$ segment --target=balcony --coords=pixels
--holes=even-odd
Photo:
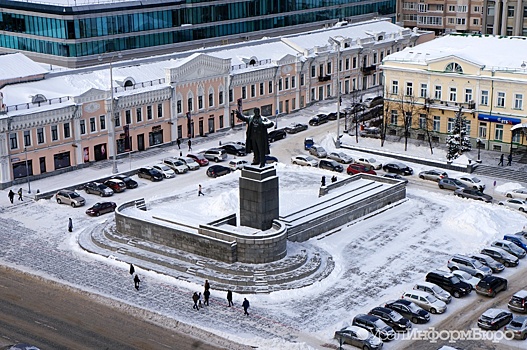
[[[323,76],[319,76],[318,79],[319,82],[323,82],[331,80],[331,76],[330,75],[327,75]]]
[[[376,70],[376,65],[369,65],[371,66],[367,66],[361,67],[361,70],[364,75],[368,75],[374,73]]]

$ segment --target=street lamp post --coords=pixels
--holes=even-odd
[[[112,147],[110,148],[112,155],[111,153],[112,159],[112,173],[114,174],[118,173],[117,161],[116,157],[117,151],[117,145],[115,135],[115,127],[114,104],[114,98],[113,75],[113,68],[112,64],[115,57],[117,55],[118,59],[122,57],[121,53],[117,53],[117,54],[113,54],[111,58],[109,63],[110,77],[111,99],[109,109],[110,116],[109,121],[110,121],[109,130],[109,144],[111,141]],[[103,60],[102,56],[99,56],[98,58],[99,62]]]
[[[337,63],[335,68],[337,71],[337,85],[336,83],[337,89],[337,135],[335,143],[335,148],[340,148],[340,101],[341,97],[340,86],[340,71],[339,67],[340,63],[340,42],[332,37],[329,37],[331,43],[335,44],[337,47]]]
[[[26,172],[26,176],[28,187],[28,192],[30,195],[31,191],[30,180],[29,175],[28,158],[27,153],[27,149],[28,148],[24,147],[25,159]]]

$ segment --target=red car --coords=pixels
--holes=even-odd
[[[209,162],[207,158],[205,158],[203,154],[198,154],[191,153],[187,154],[187,157],[194,159],[200,166],[205,166],[209,164]]]
[[[116,193],[119,193],[125,191],[127,187],[126,186],[125,182],[119,179],[110,179],[106,181],[103,184],[110,188]]]
[[[95,204],[90,208],[86,210],[86,214],[87,214],[91,216],[99,216],[106,213],[110,212],[114,212],[116,208],[116,203],[112,202],[99,202]]]
[[[377,175],[377,174],[372,168],[364,166],[365,165],[353,163],[351,165],[350,163],[347,169],[347,174],[352,175],[360,173],[365,173],[373,175]]]

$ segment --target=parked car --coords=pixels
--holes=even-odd
[[[125,191],[127,187],[123,180],[115,179],[107,179],[103,184],[110,188],[115,192],[113,193],[120,193]]]
[[[331,152],[328,156],[328,158],[336,161],[343,164],[348,164],[353,162],[353,158],[347,154],[343,152]]]
[[[458,178],[459,181],[465,184],[469,187],[477,190],[482,191],[485,189],[485,185],[479,178],[475,177],[466,176],[462,176]]]
[[[430,170],[421,171],[418,176],[422,179],[426,180],[430,180],[438,182],[442,179],[447,178],[448,178],[448,174],[445,172],[440,170],[434,169]]]
[[[477,323],[479,327],[484,329],[491,330],[497,330],[509,323],[513,318],[512,312],[503,309],[491,308],[484,312],[479,318]]]
[[[375,336],[383,340],[391,340],[395,338],[395,332],[393,328],[386,324],[386,323],[376,316],[371,315],[367,314],[359,314],[353,318],[352,325],[357,326],[363,328],[367,330]]]
[[[454,194],[459,197],[464,198],[479,200],[489,203],[491,203],[493,199],[492,196],[485,194],[479,190],[478,190],[467,188],[463,189],[458,189],[454,191]]]
[[[487,266],[492,269],[493,273],[502,272],[505,268],[505,266],[501,263],[495,260],[489,256],[484,254],[478,253],[474,254],[473,253],[470,257],[481,262],[483,265]]]
[[[323,158],[327,157],[327,153],[325,149],[322,146],[318,145],[315,144],[309,148],[309,153],[319,158]]]
[[[233,171],[240,169],[241,169],[245,166],[251,164],[247,161],[242,159],[234,159],[230,161],[228,165],[231,169]]]
[[[408,300],[402,299],[398,299],[400,300],[390,301],[385,304],[385,307],[394,310],[414,323],[427,323],[430,319],[430,313],[418,306],[414,303]]]
[[[518,188],[520,189],[516,189],[509,191],[506,192],[506,197],[511,198],[515,198],[523,200],[527,200],[527,188]]]
[[[522,212],[526,212],[527,210],[527,202],[523,200],[512,198],[513,199],[508,199],[503,201],[499,201],[498,205],[503,205],[520,211]]]
[[[338,116],[337,112],[331,112],[327,114],[328,120],[337,120],[337,116]],[[341,118],[345,115],[341,112],[340,115]]]
[[[367,127],[365,128],[359,132],[359,135],[362,137],[373,138],[380,138],[381,136],[381,129],[377,127]]]
[[[349,326],[335,332],[334,338],[340,340],[345,344],[348,344],[359,348],[365,350],[374,350],[383,348],[383,343],[381,339],[373,335],[369,332],[363,328],[355,326]]]
[[[413,173],[413,169],[402,163],[394,162],[390,162],[392,163],[387,163],[383,166],[383,170],[386,172],[394,173],[402,175],[412,175]]]
[[[377,317],[393,328],[396,332],[406,332],[412,330],[412,323],[406,318],[397,312],[391,309],[383,307],[376,307],[370,310],[369,314]]]
[[[373,169],[378,170],[382,168],[382,163],[378,162],[377,160],[373,158],[368,158],[360,157],[356,159],[356,163],[361,164],[372,167]]]
[[[86,214],[92,216],[99,216],[106,213],[113,212],[115,211],[116,207],[116,203],[112,202],[98,202],[91,207],[86,210]]]
[[[187,157],[194,159],[200,166],[200,167],[207,166],[209,163],[208,159],[205,158],[203,154],[197,153],[199,154],[190,153],[186,155],[188,156]]]
[[[178,157],[177,160],[180,161],[186,165],[188,169],[189,170],[194,171],[192,170],[197,170],[201,167],[200,166],[193,158],[187,157]]]
[[[453,272],[452,270],[452,274],[459,278],[462,281],[467,283],[472,287],[470,288],[475,289],[476,285],[479,283],[480,279],[472,275],[467,272],[458,270],[454,270]]]
[[[480,280],[476,286],[476,293],[492,297],[494,297],[498,292],[507,290],[508,282],[505,278],[503,278],[496,276],[486,276]]]
[[[415,290],[404,291],[401,297],[403,299],[411,301],[417,305],[433,314],[439,313],[444,313],[447,308],[446,303],[438,299],[433,295],[423,291]]]
[[[481,254],[489,256],[495,260],[501,263],[506,267],[514,267],[519,265],[519,259],[515,256],[511,254],[500,248],[494,247],[487,247],[481,250]]]
[[[447,304],[451,302],[452,298],[450,294],[446,291],[437,285],[429,282],[419,282],[414,285],[413,289],[426,292],[434,296],[438,299],[446,303]]]
[[[65,204],[69,205],[73,207],[79,207],[85,205],[85,199],[76,192],[75,191],[67,190],[59,190],[55,195],[56,200],[58,204]]]
[[[283,129],[276,129],[278,130],[273,130],[268,133],[268,141],[270,142],[274,142],[278,140],[285,139],[287,135],[286,131]]]
[[[508,308],[516,312],[527,313],[527,291],[525,290],[521,290],[517,292],[509,299],[508,306]]]
[[[519,247],[526,251],[527,251],[527,238],[523,236],[519,235],[511,234],[513,235],[507,234],[509,235],[504,235],[503,240],[508,241],[509,241],[515,244]]]
[[[176,174],[173,169],[164,163],[160,163],[152,166],[152,168],[153,168],[159,171],[163,176],[164,179],[173,178],[177,175]],[[188,172],[188,169],[182,162],[178,161],[177,161],[184,170],[184,172]]]
[[[385,99],[381,96],[374,96],[376,97],[371,97],[367,98],[363,101],[363,105],[367,108],[371,108],[376,106],[379,105],[383,104],[384,100]]]
[[[329,119],[328,118],[326,114],[317,114],[317,115],[313,117],[309,120],[308,124],[312,126],[316,126],[320,125],[324,123],[327,123]]]
[[[212,148],[203,152],[203,156],[210,161],[212,161],[219,162],[227,159],[227,152],[224,150],[220,148]]]
[[[88,182],[90,183],[85,184],[84,189],[87,194],[94,194],[98,195],[102,197],[112,196],[114,193],[112,189],[108,187],[103,184],[101,184],[93,182]]]
[[[318,162],[316,159],[309,155],[298,155],[291,158],[291,160],[292,164],[306,166],[311,166],[315,167],[318,166]]]
[[[519,258],[520,259],[524,258],[526,255],[526,251],[514,243],[510,241],[504,240],[497,240],[491,243],[491,247],[493,247],[500,248],[513,255]]]
[[[442,288],[450,293],[453,297],[458,298],[462,296],[470,294],[472,290],[472,286],[469,284],[460,280],[457,276],[449,272],[439,270],[435,270],[428,273],[425,277],[425,281],[436,284]]]
[[[408,184],[408,179],[402,177],[401,175],[393,173],[385,173],[387,174],[383,174],[383,177],[394,179],[402,181],[406,184]]]
[[[206,175],[209,177],[216,178],[216,177],[225,175],[230,173],[231,171],[232,170],[228,167],[221,165],[212,165],[207,168]]]
[[[347,170],[347,174],[352,175],[361,173],[365,173],[373,175],[377,175],[377,174],[371,167],[363,165],[364,164],[357,164],[353,163],[348,165]]]
[[[360,112],[365,110],[365,106],[361,103],[353,103],[348,107],[344,108],[344,112],[348,114],[349,115]]]
[[[287,133],[294,134],[299,132],[304,131],[308,129],[308,125],[299,123],[292,123],[292,124],[284,128],[284,129]]]
[[[313,138],[311,137],[306,137],[304,140],[304,149],[307,150],[312,147],[315,143]]]
[[[505,326],[504,331],[506,332],[510,332],[514,335],[514,339],[525,340],[527,339],[527,317],[525,316],[514,316],[510,323]]]
[[[441,189],[455,190],[468,188],[468,186],[460,181],[456,179],[452,178],[441,178],[438,183],[438,187]]]
[[[143,178],[148,179],[151,181],[159,181],[163,180],[163,174],[157,170],[151,167],[143,167],[139,169],[137,174],[139,178]]]
[[[223,144],[220,148],[224,150],[228,154],[234,155],[237,156],[244,156],[247,154],[246,149],[244,146],[234,143],[225,143],[227,144]]]
[[[343,166],[335,161],[336,160],[331,160],[323,159],[321,160],[320,161],[318,167],[322,169],[325,169],[338,172],[343,172]]]
[[[124,182],[128,190],[129,189],[133,189],[138,187],[138,183],[134,180],[129,177],[130,176],[122,175],[116,175],[111,177],[114,179],[118,179]]]
[[[484,265],[479,261],[471,258],[467,256],[457,254],[452,257],[448,260],[447,267],[452,271],[459,270],[464,271],[480,279],[484,277],[492,274],[492,270],[488,267]]]
[[[266,164],[270,164],[277,163],[278,162],[278,158],[270,155],[266,155],[265,158],[265,162]]]

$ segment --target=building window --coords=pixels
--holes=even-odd
[[[91,118],[90,119],[90,132],[95,132],[96,130],[96,122],[94,117],[93,117]],[[53,130],[53,127],[52,128]]]
[[[413,94],[413,83],[411,82],[407,82],[406,85],[406,96],[412,96]]]
[[[253,83],[250,87],[251,91],[251,97],[255,97],[256,95],[256,88],[254,84]]]
[[[178,99],[176,104],[177,112],[178,114],[182,113],[182,103],[181,99]],[[221,95],[221,92],[220,93]]]
[[[505,107],[505,92],[498,92],[497,97],[497,107]]]
[[[311,76],[312,78],[316,77],[316,68],[313,64],[313,66],[311,66]]]
[[[397,95],[398,93],[398,81],[392,81],[392,94],[393,94]]]
[[[350,61],[349,57],[345,59],[345,70],[349,70],[350,68]]]
[[[433,119],[433,131],[438,132],[440,131],[440,123],[441,117],[439,116],[434,116]]]
[[[136,108],[136,119],[137,123],[142,122],[142,109],[140,108]]]
[[[42,128],[38,128],[37,131],[37,140],[38,144],[43,144],[45,142],[44,135],[44,129]]]
[[[305,78],[304,74],[301,74],[300,76],[301,82],[300,80],[300,85],[303,86],[305,85]]]
[[[332,73],[332,64],[333,63],[329,62],[327,64],[327,73],[328,75]]]
[[[285,89],[288,90],[289,88],[289,79],[287,76],[285,79]]]
[[[162,104],[158,104],[157,107],[157,117],[159,118],[163,118],[163,106]]]
[[[80,131],[81,135],[87,134],[86,133],[86,129],[85,120],[83,119],[81,120],[80,121]]]
[[[120,115],[118,112],[114,114],[114,123],[115,127],[119,127],[121,124]]]
[[[428,94],[427,89],[427,84],[425,83],[421,83],[420,93],[420,97],[422,98],[426,98]]]
[[[127,125],[131,124],[131,112],[130,110],[126,110],[125,113],[125,124]]]
[[[478,137],[482,139],[486,139],[487,137],[487,123],[485,122],[480,122],[478,129]]]
[[[245,86],[243,86],[242,89],[242,99],[247,99],[247,90]]]
[[[152,106],[147,106],[147,119],[150,120],[153,118]],[[189,101],[189,107],[190,109],[188,110],[191,110],[192,104],[192,98],[190,98]]]
[[[481,105],[488,105],[489,93],[490,92],[486,90],[482,90],[481,93]]]
[[[214,105],[214,101],[213,96],[214,96],[212,92],[210,92],[208,96],[208,105],[209,107],[213,107]]]
[[[450,63],[446,66],[445,71],[446,72],[463,73],[463,70],[461,66],[457,63],[451,62],[453,63]],[[462,23],[457,23],[460,24]]]
[[[355,69],[357,68],[357,57],[353,57],[352,60],[352,68]]]
[[[328,84],[326,87],[326,97],[330,97],[331,95],[331,85]]]
[[[437,85],[435,86],[434,97],[435,99],[440,100],[442,99],[442,87],[441,85]]]
[[[506,35],[508,36],[512,36],[513,34],[513,27],[507,26],[506,31]]]
[[[470,135],[471,131],[471,121],[467,119],[465,122],[466,131],[466,135]]]
[[[457,88],[453,87],[450,88],[449,101],[454,102],[457,100]]]
[[[377,75],[375,72],[372,76],[372,84],[374,87],[377,83]],[[340,86],[340,81],[339,84]]]
[[[30,146],[31,146],[31,137],[30,132],[31,131],[27,130],[25,131],[24,132],[24,145],[25,147]]]
[[[219,104],[222,105],[224,104],[224,95],[223,91],[219,91]]]
[[[269,81],[268,84],[268,94],[272,94],[273,92],[273,81]]]
[[[448,11],[451,12],[456,12],[456,6],[454,5],[449,5],[448,7]]]
[[[102,115],[98,118],[100,118],[100,128],[101,130],[105,130],[106,128],[106,124],[105,115]]]
[[[523,109],[523,95],[521,94],[515,94],[515,99],[514,108],[519,110]]]
[[[68,122],[69,123],[64,123],[63,126],[64,137],[65,139],[70,137],[71,136],[70,123]]]
[[[514,17],[514,14],[515,10],[514,6],[508,6],[507,11],[508,18],[509,17]]]
[[[474,18],[473,21],[473,25],[479,25],[480,23],[479,24],[479,19],[478,18]]]
[[[56,125],[52,125],[51,127],[51,131],[52,141],[57,141],[58,139],[58,126]],[[95,118],[91,118],[90,121],[90,123],[93,119],[93,127],[95,131]]]
[[[503,125],[501,124],[495,124],[495,140],[503,141]]]
[[[481,7],[479,6],[474,6],[474,13],[481,13]]]
[[[422,129],[426,130],[427,128],[427,115],[425,114],[419,114],[419,128]]]
[[[189,97],[187,101],[187,105],[188,111],[189,112],[193,111],[193,98],[191,97]],[[151,119],[150,117],[149,119]]]
[[[465,89],[465,103],[471,102],[473,99],[473,91],[474,90],[466,88],[468,89]]]
[[[278,81],[278,91],[282,91],[283,89],[283,81],[281,77]]]
[[[397,121],[398,117],[397,110],[393,110],[391,111],[390,120],[390,124],[395,125],[397,125]]]
[[[259,83],[259,92],[260,96],[263,96],[265,92],[264,91],[264,83]]]
[[[447,132],[450,133],[451,133],[454,128],[455,120],[455,118],[448,118],[447,127]]]
[[[319,67],[319,77],[325,76],[324,75],[324,68],[323,64],[320,64]]]
[[[233,89],[229,89],[229,102],[233,102],[234,100],[234,96]]]
[[[292,76],[291,79],[291,87],[292,89],[296,88],[296,76]]]
[[[203,97],[204,96],[200,95],[198,97],[198,109],[203,109],[204,107],[203,101]]]
[[[10,137],[9,135],[10,141],[10,149],[17,149],[18,147],[17,134],[15,133],[10,133]]]

